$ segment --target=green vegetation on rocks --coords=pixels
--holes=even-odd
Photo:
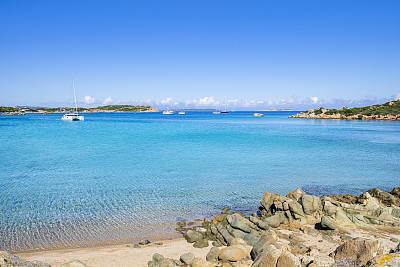
[[[317,109],[313,109],[291,116],[291,118],[323,119],[336,119],[359,120],[400,120],[400,99],[395,101],[390,101],[384,104],[361,107],[357,107],[351,108],[344,107],[339,109],[325,109],[321,107]]]

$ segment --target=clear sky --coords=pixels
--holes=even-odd
[[[232,109],[287,108],[338,107],[380,103],[400,97],[400,0],[371,1],[333,0],[292,0],[261,1],[255,0],[202,0],[78,1],[73,0],[43,1],[0,0],[0,106],[25,105],[59,106],[72,104],[71,86],[73,73],[80,107],[110,104],[149,104],[160,108],[168,106],[172,108],[195,107],[201,108],[221,106],[227,101]]]

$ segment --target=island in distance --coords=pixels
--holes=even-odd
[[[291,118],[320,119],[331,119],[354,120],[379,120],[396,121],[400,121],[400,99],[395,101],[390,101],[386,103],[369,106],[361,107],[349,108],[345,107],[338,109],[326,109],[322,107],[317,109],[313,109],[288,117]]]
[[[149,106],[144,106],[122,105],[106,105],[108,106],[90,107],[79,108],[79,112],[84,113],[94,113],[105,112],[109,113],[114,112],[159,112],[159,109]],[[13,113],[22,113],[20,112],[27,113],[63,113],[67,112],[73,108],[67,107],[50,108],[38,107],[19,107],[21,106],[13,107],[0,107],[0,112],[4,113],[4,115],[13,115]]]

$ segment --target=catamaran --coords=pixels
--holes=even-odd
[[[62,120],[67,121],[84,121],[84,116],[80,115],[79,115],[77,107],[76,96],[74,84],[74,80],[73,83],[73,93],[74,97],[75,109],[74,108],[68,113],[63,115]]]
[[[164,110],[163,113],[165,115],[173,115],[175,113],[172,109],[171,111],[167,106],[167,110]]]

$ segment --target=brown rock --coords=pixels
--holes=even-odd
[[[334,255],[335,260],[338,259],[352,259],[357,261],[357,264],[361,265],[366,264],[369,259],[371,259],[377,255],[380,247],[379,241],[375,240],[355,239],[347,241],[338,247],[335,251]]]
[[[289,252],[285,252],[285,253],[281,255],[278,259],[276,267],[300,267],[301,265],[300,261],[296,256]]]
[[[294,191],[286,195],[288,196],[285,197],[296,200],[297,201],[303,196],[307,194],[300,188],[299,188]]]

